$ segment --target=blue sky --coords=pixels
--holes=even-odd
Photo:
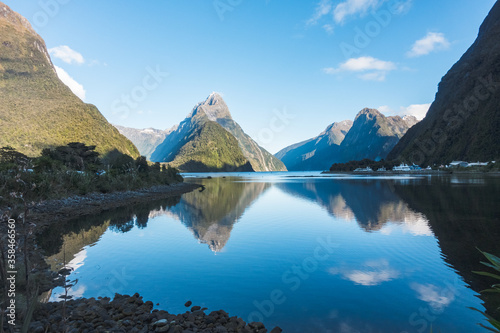
[[[272,153],[286,146],[317,135],[333,122],[353,118],[364,107],[378,108],[387,115],[411,113],[422,116],[433,99],[440,79],[475,40],[480,25],[495,2],[491,0],[313,0],[177,0],[149,1],[3,0],[7,5],[27,18],[45,40],[60,75],[86,102],[95,104],[110,122],[130,127],[166,129],[182,121],[196,103],[203,100],[214,90],[222,94],[234,118],[246,132]]]

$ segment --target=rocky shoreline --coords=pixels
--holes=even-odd
[[[106,298],[95,298],[71,300],[64,302],[56,302],[41,304],[38,310],[34,313],[33,319],[28,331],[33,333],[56,332],[83,333],[99,332],[148,333],[164,332],[169,333],[233,333],[279,333],[283,331],[277,326],[269,332],[262,323],[255,322],[246,324],[244,320],[235,316],[231,317],[223,310],[213,311],[208,314],[204,312],[208,309],[197,306],[193,306],[189,300],[185,305],[189,310],[182,314],[171,314],[166,311],[154,309],[152,301],[143,301],[142,297],[137,294],[132,296],[116,294],[114,299]],[[67,319],[63,319],[64,312]]]
[[[31,207],[27,219],[30,222],[36,224],[36,232],[53,223],[68,221],[85,215],[98,214],[103,211],[128,205],[133,205],[152,200],[156,200],[174,196],[178,196],[195,190],[203,186],[196,184],[183,182],[169,185],[159,185],[148,188],[132,191],[117,192],[105,193],[93,193],[83,196],[74,196],[62,199],[45,201]]]
[[[40,332],[118,332],[135,332],[139,333],[160,332],[174,333],[217,332],[265,333],[269,331],[260,323],[246,323],[242,318],[230,317],[223,309],[206,314],[207,309],[196,306],[191,307],[191,301],[184,304],[191,309],[183,314],[171,314],[166,311],[154,309],[152,301],[145,301],[137,294],[132,296],[116,294],[114,299],[106,298],[85,298],[56,302],[40,302],[35,311],[28,331],[36,333]],[[178,184],[155,186],[150,188],[133,191],[106,193],[94,193],[84,196],[75,196],[63,199],[46,201],[31,207],[25,219],[34,227],[34,233],[39,233],[51,224],[65,222],[87,215],[96,214],[111,209],[180,195],[203,187],[192,183],[178,183]],[[40,293],[64,284],[68,271],[63,269],[57,273],[49,270],[42,253],[38,250],[33,237],[29,239],[30,257],[37,267],[38,272],[46,272],[39,281]],[[277,327],[269,332],[275,333],[283,332]]]

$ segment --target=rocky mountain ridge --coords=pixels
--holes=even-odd
[[[356,116],[354,122],[349,120],[331,124],[319,136],[287,147],[276,154],[285,164],[289,170],[299,171],[327,170],[335,163],[343,163],[355,160],[369,159],[378,160],[385,159],[387,155],[409,128],[419,122],[414,116],[393,116],[387,117],[375,109],[364,108]]]

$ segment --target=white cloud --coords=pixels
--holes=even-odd
[[[395,277],[393,272],[395,271],[382,270],[380,271],[352,271],[343,276],[347,279],[350,280],[356,284],[366,286],[373,286],[378,285],[384,282],[392,280]]]
[[[343,63],[337,68],[324,68],[323,71],[328,74],[334,74],[342,72],[355,72],[364,73],[358,76],[363,80],[380,81],[384,81],[388,72],[397,69],[397,65],[392,62],[388,61],[384,61],[371,57],[361,57],[357,58],[352,58]]]
[[[334,33],[334,29],[333,25],[329,24],[325,24],[324,26],[323,24],[323,28],[327,33],[328,35],[332,35]]]
[[[307,25],[314,25],[323,17],[327,15],[331,12],[332,8],[332,1],[330,0],[321,0],[317,5],[315,11],[315,12],[311,18],[307,21]]]
[[[69,64],[74,64],[72,63],[80,64],[80,65],[86,62],[83,56],[78,52],[72,49],[68,46],[63,45],[65,46],[60,46],[52,48],[48,50],[50,54],[54,57],[59,59]]]
[[[400,110],[400,115],[403,116],[407,115],[411,115],[415,116],[418,120],[422,120],[426,115],[431,105],[431,103],[427,104],[414,104],[407,107],[401,107]]]
[[[68,290],[68,296],[72,296],[72,299],[80,298],[83,297],[85,292],[87,288],[86,286],[80,284],[78,285],[73,287]],[[52,294],[50,297],[50,301],[53,302],[57,302],[61,301],[61,300],[60,296],[64,296],[65,292],[64,288],[60,287],[57,287],[59,288],[53,290]]]
[[[348,16],[357,15],[364,15],[370,10],[378,7],[385,0],[346,0],[335,7],[333,14],[335,22],[339,24],[343,23]]]
[[[390,281],[399,277],[400,273],[394,269],[390,267],[389,262],[384,259],[373,261],[368,261],[363,264],[363,269],[353,270],[340,269],[330,268],[329,273],[334,275],[341,274],[344,279],[349,280],[359,285],[368,286],[373,286],[382,284],[384,282]]]
[[[384,114],[389,115],[394,112],[389,106],[385,105],[381,106],[380,106],[376,109],[379,111]]]
[[[409,233],[415,236],[425,236],[430,237],[434,236],[433,232],[429,225],[428,221],[422,214],[408,212],[403,221],[399,222],[394,222],[386,224],[380,231],[381,234],[386,235],[390,235],[396,231],[404,233],[404,234]]]
[[[401,116],[401,117],[409,115],[414,116],[419,120],[422,120],[426,115],[432,103],[426,104],[413,104],[409,106],[405,107],[401,106],[398,112],[386,105],[377,107],[377,109],[384,114],[388,116]]]
[[[86,96],[86,92],[83,86],[77,82],[63,69],[57,66],[54,66],[56,70],[58,76],[61,81],[70,88],[71,91],[76,95],[83,101],[84,101]]]
[[[396,65],[393,63],[388,61],[384,61],[371,57],[360,57],[358,58],[352,58],[341,64],[337,71],[346,71],[361,72],[365,71],[372,70],[388,71],[396,69]]]
[[[425,285],[417,283],[413,283],[410,287],[417,292],[417,298],[423,301],[428,303],[433,309],[437,311],[441,311],[454,301],[455,298],[453,290],[446,288],[440,290],[437,286],[430,284]]]
[[[434,236],[432,229],[430,227],[428,220],[422,216],[421,216],[416,219],[406,221],[403,225],[403,231],[406,232],[406,231],[410,233],[415,236],[427,236],[429,237]]]
[[[426,55],[436,50],[441,50],[449,48],[450,42],[446,38],[443,33],[429,32],[425,37],[415,42],[411,50],[407,54],[408,57],[417,57],[421,56]]]
[[[335,24],[342,25],[348,18],[353,16],[358,17],[364,17],[370,12],[375,12],[382,7],[383,3],[389,3],[384,9],[385,11],[389,10],[390,14],[395,15],[402,15],[407,13],[412,6],[413,0],[399,0],[397,2],[386,0],[342,0],[334,6],[333,0],[319,0],[316,6],[313,14],[306,22],[306,26],[315,25],[327,15],[332,23],[323,25],[323,28],[330,36],[333,32],[333,28]]]

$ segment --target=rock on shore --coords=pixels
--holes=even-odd
[[[243,319],[236,317],[231,317],[223,310],[213,311],[209,314],[204,313],[206,309],[195,305],[188,311],[182,314],[175,315],[162,310],[153,310],[153,303],[149,301],[144,302],[141,296],[137,293],[132,296],[116,294],[114,299],[106,298],[96,298],[70,300],[65,303],[61,302],[42,304],[35,313],[29,331],[34,333],[51,332],[87,333],[96,332],[153,333],[159,332],[176,333],[194,333],[199,332],[207,333],[211,332],[224,333],[238,332],[245,333],[264,333],[269,332],[262,323],[246,323]],[[278,333],[283,331],[276,326],[270,333]],[[62,319],[64,314],[66,320]]]

